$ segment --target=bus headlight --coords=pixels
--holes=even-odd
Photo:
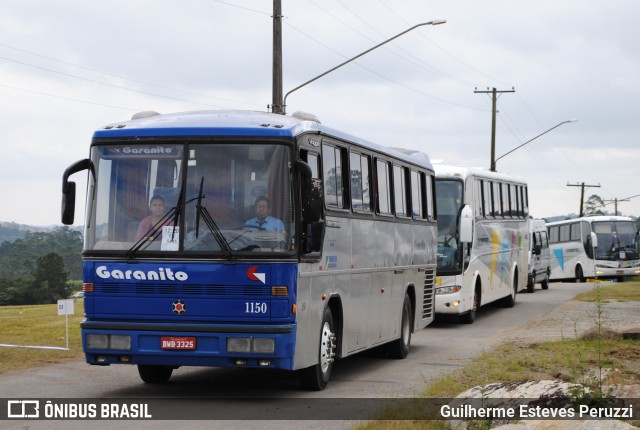
[[[232,353],[249,353],[272,354],[275,352],[275,340],[272,338],[227,338],[227,352]]]
[[[227,352],[236,353],[249,353],[251,350],[251,338],[227,338]]]
[[[436,295],[449,294],[457,293],[461,290],[461,286],[449,286],[436,288]]]
[[[252,351],[258,353],[273,354],[275,349],[275,344],[273,338],[253,338],[253,346]]]
[[[86,343],[88,349],[103,349],[126,350],[131,350],[131,337],[127,335],[119,335],[97,334],[90,333],[86,335]]]

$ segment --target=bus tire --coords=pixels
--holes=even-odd
[[[543,280],[541,282],[541,287],[543,290],[547,290],[549,287],[549,280],[548,276]]]
[[[480,301],[479,291],[479,287],[477,285],[473,295],[472,302],[472,306],[470,310],[466,313],[459,316],[459,322],[467,324],[471,324],[475,321]]]
[[[502,303],[503,307],[507,308],[511,308],[515,306],[517,290],[518,281],[518,277],[517,270],[514,276],[513,281],[513,282],[510,294],[502,299]]]
[[[162,384],[168,382],[171,376],[173,371],[173,367],[154,365],[146,365],[138,364],[138,372],[143,382],[151,384]]]
[[[582,283],[586,282],[583,271],[581,265],[577,265],[575,271],[575,281],[578,282],[582,282]]]
[[[528,277],[527,290],[528,293],[534,293],[535,291],[535,284],[536,274],[534,271],[533,274]]]
[[[413,315],[411,301],[408,294],[405,294],[402,311],[401,324],[401,329],[400,338],[392,342],[389,346],[389,356],[396,359],[402,359],[406,358],[409,352],[413,322]]]
[[[334,326],[333,317],[330,309],[327,307],[324,312],[323,318],[321,326],[318,363],[300,371],[300,380],[303,387],[310,390],[317,391],[323,390],[329,381],[336,353],[337,337]]]

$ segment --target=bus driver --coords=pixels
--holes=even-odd
[[[255,202],[256,217],[250,219],[245,222],[245,226],[250,227],[255,227],[260,230],[275,231],[283,232],[285,230],[283,222],[280,219],[270,216],[271,207],[269,198],[265,196],[259,196]]]

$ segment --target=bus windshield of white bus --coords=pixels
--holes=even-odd
[[[594,221],[592,224],[592,231],[597,235],[597,246],[595,250],[597,260],[635,260],[639,258],[638,253],[638,237],[635,225],[633,221]]]
[[[95,175],[90,175],[85,250],[125,252],[128,256],[151,252],[213,253],[228,257],[257,252],[282,254],[293,250],[291,238],[293,225],[290,168],[290,148],[284,145],[259,142],[208,142],[172,143],[165,140],[153,143],[125,143],[92,147],[91,158]]]
[[[462,249],[460,241],[459,243],[458,219],[463,200],[463,183],[459,180],[449,180],[437,178],[436,183],[437,209],[438,245],[437,274],[452,274],[461,273],[462,269]]]

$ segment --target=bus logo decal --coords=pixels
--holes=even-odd
[[[266,284],[266,274],[262,272],[255,272],[258,270],[259,266],[252,266],[246,271],[247,278],[253,281],[259,281],[263,283],[264,284]]]
[[[187,312],[186,311],[186,304],[181,300],[177,300],[172,303],[172,312],[177,315],[182,315]]]
[[[562,250],[561,248],[557,249],[554,249],[553,252],[560,266],[562,271],[564,271],[564,260]]]

